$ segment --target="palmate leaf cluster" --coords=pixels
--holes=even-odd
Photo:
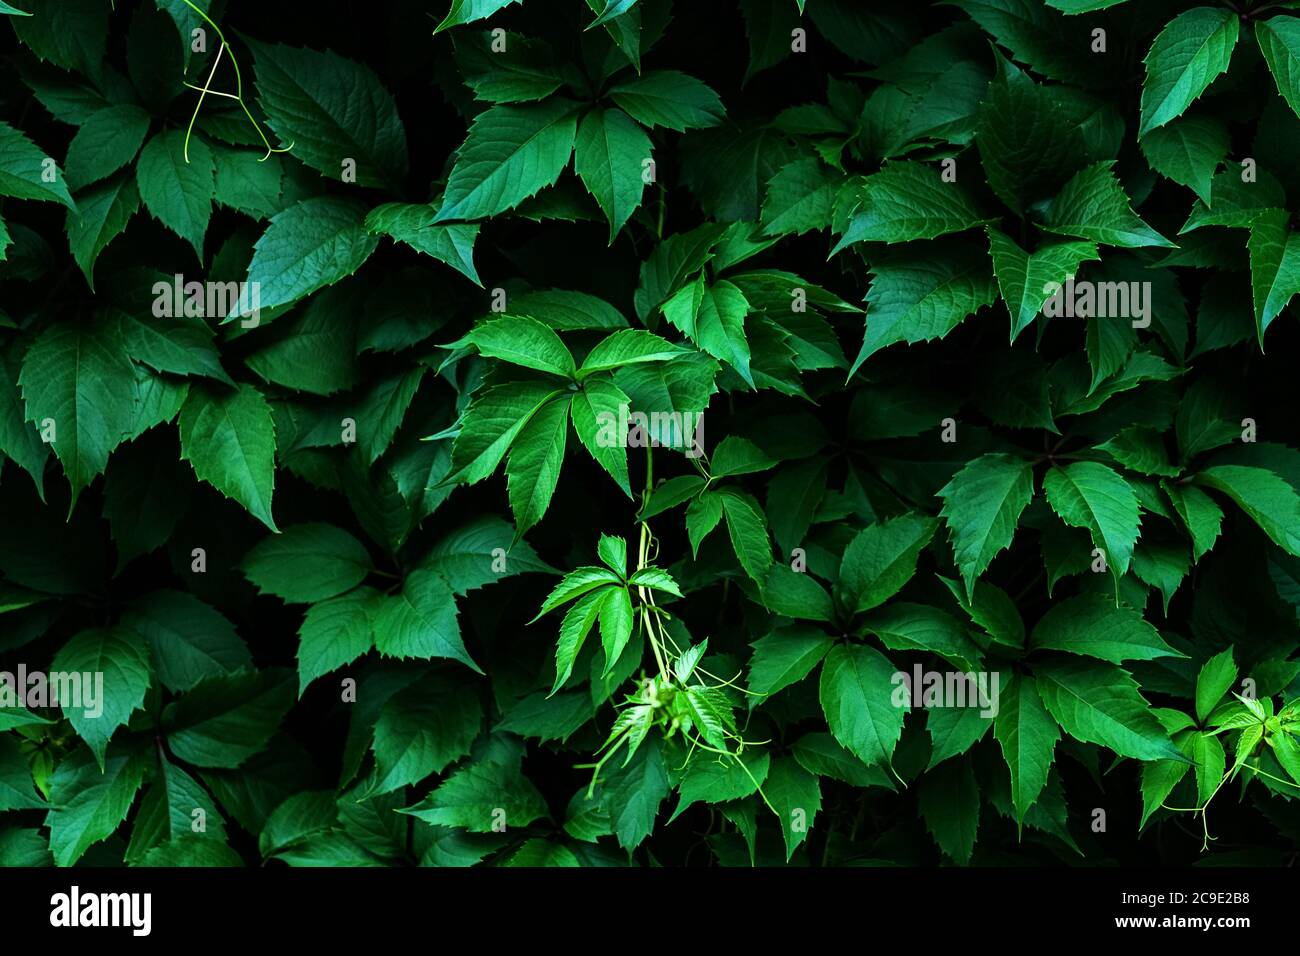
[[[1294,417],[1300,250],[1290,208],[1300,202],[1300,11],[1295,4],[1109,0],[957,0],[932,8],[889,0],[461,0],[354,5],[167,0],[3,2],[0,134],[0,669],[103,674],[103,705],[0,706],[0,865],[858,865],[1295,862],[1300,818],[1300,440]],[[1053,288],[1139,288],[1122,315],[1052,309]],[[926,676],[976,674],[997,704],[924,694]],[[258,290],[256,315],[210,291],[237,283]]]

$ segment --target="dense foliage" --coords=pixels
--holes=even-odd
[[[1294,862],[1300,837],[1300,461],[1294,415],[1300,176],[1300,3],[1056,0],[957,0],[938,6],[872,0],[392,0],[371,5],[203,0],[17,0],[0,4],[7,47],[0,104],[0,671],[103,677],[101,699],[12,694],[0,709],[0,864],[640,865]]]

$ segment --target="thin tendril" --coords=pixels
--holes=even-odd
[[[184,149],[186,161],[188,164],[188,146],[192,131],[204,98],[208,92],[235,99],[252,125],[267,151],[258,162],[263,162],[275,153],[290,152],[296,143],[291,142],[289,146],[281,148],[273,148],[258,122],[253,116],[243,98],[242,76],[237,59],[225,38],[222,30],[205,12],[189,0],[181,0],[211,26],[219,38],[220,46],[207,82],[202,90],[199,100],[192,115],[187,129]],[[222,53],[229,50],[236,81],[236,93],[232,94],[210,91],[209,87]]]

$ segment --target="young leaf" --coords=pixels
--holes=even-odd
[[[236,390],[211,391],[199,388],[192,388],[181,409],[179,420],[182,458],[189,461],[197,478],[210,484],[224,495],[235,500],[273,531],[278,533],[271,511],[274,477],[275,428],[270,408],[261,393],[251,385],[242,385]]]
[[[295,158],[328,177],[372,187],[400,188],[407,172],[407,145],[405,131],[393,99],[370,68],[332,53],[271,44],[249,43],[254,55],[258,101],[266,114],[268,124]]]
[[[1118,576],[1127,572],[1139,531],[1139,515],[1137,499],[1130,485],[1114,470],[1098,463],[1086,461],[1049,469],[1043,481],[1044,492],[1049,504],[1067,525],[1088,530],[1096,547],[1102,550],[1108,564]]]
[[[899,707],[894,702],[898,686],[894,678],[895,668],[881,653],[866,645],[839,645],[831,649],[823,663],[820,685],[820,702],[831,732],[838,742],[868,765],[889,764],[902,732],[904,716],[909,707],[906,701]]]
[[[326,523],[312,522],[286,528],[282,534],[265,538],[246,555],[242,563],[244,574],[264,593],[274,594],[289,602],[310,603],[337,596],[359,584],[371,570],[370,558],[364,546],[346,531]]]
[[[971,461],[937,494],[944,499],[944,506],[940,513],[946,522],[953,545],[954,554],[968,593],[973,594],[975,579],[979,577],[998,553],[1009,546],[1021,514],[1032,497],[1034,488],[1031,464],[1004,454],[988,454]]]
[[[584,116],[577,132],[575,148],[575,169],[605,214],[610,226],[610,244],[640,204],[646,183],[645,176],[646,163],[651,160],[652,144],[642,129],[620,110],[593,109]]]
[[[1215,78],[1226,71],[1239,34],[1239,19],[1233,11],[1210,7],[1198,7],[1181,14],[1170,21],[1155,39],[1145,59],[1146,77],[1141,98],[1140,137],[1180,116],[1195,99],[1202,94]]]
[[[576,129],[575,104],[562,99],[551,99],[538,104],[515,106],[496,106],[478,115],[458,155],[434,222],[482,219],[511,209],[543,188],[554,184],[573,151]]]

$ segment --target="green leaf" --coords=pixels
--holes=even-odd
[[[494,13],[503,8],[521,0],[452,0],[449,12],[434,30],[435,34],[455,26],[460,25],[489,17]]]
[[[793,755],[802,767],[815,775],[831,777],[857,787],[879,786],[894,790],[894,783],[881,768],[869,766],[840,745],[829,733],[811,733],[803,736],[794,744]]]
[[[1273,745],[1273,752],[1278,762],[1288,774],[1296,783],[1300,785],[1300,746],[1291,734],[1283,733],[1276,733],[1269,738]]]
[[[1284,191],[1276,178],[1263,170],[1254,181],[1244,182],[1240,170],[1228,169],[1214,177],[1211,184],[1212,206],[1199,200],[1194,204],[1186,222],[1179,231],[1180,235],[1208,226],[1222,226],[1230,228],[1247,228],[1266,211],[1285,206],[1286,202]]]
[[[569,403],[560,399],[544,405],[532,414],[511,447],[507,470],[511,510],[515,517],[517,539],[543,517],[557,486],[566,444]]]
[[[762,512],[755,502],[747,496],[728,491],[719,493],[723,512],[734,551],[741,566],[750,578],[759,583],[764,581],[773,562],[767,526]]]
[[[238,767],[266,746],[294,699],[291,673],[276,667],[252,673],[244,672],[210,678],[198,684],[164,709],[162,723],[169,749],[178,758],[199,767],[232,768]]]
[[[197,478],[210,484],[227,497],[234,499],[271,530],[278,533],[271,512],[274,477],[275,429],[269,405],[259,391],[251,385],[242,385],[236,390],[217,392],[196,387],[189,391],[178,420],[181,440],[181,457],[191,463]]]
[[[374,647],[373,615],[381,599],[380,593],[372,588],[362,587],[314,604],[307,611],[299,630],[298,668],[300,697],[308,685],[317,678],[355,661]]]
[[[991,227],[985,227],[990,243],[990,253],[1000,292],[1011,316],[1011,342],[1029,325],[1056,289],[1075,276],[1083,261],[1100,259],[1095,242],[1075,240],[1045,244],[1028,254],[1006,236]]]
[[[679,785],[679,802],[668,822],[675,820],[683,811],[696,802],[715,804],[742,798],[756,792],[762,785],[770,770],[771,756],[767,753],[756,753],[751,750],[738,756],[723,757],[705,754],[689,763]]]
[[[1175,244],[1161,236],[1132,211],[1128,197],[1113,171],[1114,160],[1093,163],[1070,179],[1049,205],[1043,226],[1048,232],[1090,240],[1102,244],[1127,248],[1156,246],[1174,248]]]
[[[464,645],[457,618],[458,611],[451,585],[440,575],[430,570],[416,570],[407,576],[401,591],[387,596],[372,608],[375,646],[381,654],[389,657],[426,659],[443,658],[459,661],[479,673],[483,672],[469,655]]]
[[[434,221],[482,219],[509,210],[547,186],[553,185],[567,164],[574,145],[576,130],[575,104],[563,99],[552,99],[539,104],[495,106],[476,117],[449,177],[442,204]]]
[[[377,247],[378,240],[365,230],[364,209],[357,201],[327,196],[305,200],[278,213],[255,244],[253,257],[248,269],[248,284],[257,283],[258,297],[255,301],[263,309],[291,303],[354,273]]]
[[[121,616],[121,624],[142,636],[152,652],[153,668],[162,685],[173,692],[187,690],[204,679],[231,673],[252,666],[252,657],[230,621],[211,607],[189,593],[168,589],[161,589],[149,593],[131,603]]]
[[[676,71],[646,71],[635,78],[611,87],[608,92],[611,99],[623,110],[642,125],[652,128],[660,126],[680,132],[689,129],[709,127],[719,124],[725,116],[725,110],[716,93],[704,83],[686,74]]]
[[[535,572],[558,573],[555,569],[540,559],[526,541],[511,544],[515,533],[509,523],[494,515],[485,514],[476,517],[439,539],[419,563],[419,567],[435,571],[447,579],[456,594],[460,595],[516,574]]]
[[[853,243],[864,241],[894,243],[919,239],[929,239],[982,226],[987,220],[981,218],[971,200],[957,184],[944,182],[937,167],[917,162],[894,162],[864,180],[861,187],[861,208],[854,213],[842,237],[832,252],[832,256]]]
[[[266,382],[286,388],[326,396],[351,387],[357,378],[355,335],[350,313],[356,301],[347,287],[335,287],[314,297],[281,338],[247,357],[244,363]],[[363,427],[371,423],[363,421],[362,446],[374,432]]]
[[[723,515],[723,495],[707,491],[688,504],[685,517],[685,525],[693,556],[698,556],[699,547],[706,536],[721,522]]]
[[[490,833],[502,823],[511,828],[522,828],[547,815],[546,803],[542,795],[520,771],[521,748],[505,754],[490,754],[465,765],[452,773],[420,803],[401,812],[410,814],[430,824],[447,827],[461,827],[473,833]]]
[[[150,858],[158,859],[157,851],[167,847],[175,847],[178,841],[191,839],[224,849],[234,857],[234,862],[220,865],[242,865],[242,861],[225,847],[225,823],[212,798],[194,778],[164,758],[159,758],[154,781],[141,801],[125,856],[126,861],[134,864]],[[204,829],[200,832],[193,829],[201,818]],[[203,852],[194,847],[187,854],[197,855]],[[197,816],[194,811],[201,811],[202,817]]]
[[[462,223],[442,224],[435,223],[437,207],[433,205],[386,203],[371,210],[366,216],[365,227],[371,234],[384,234],[452,267],[478,285],[483,286],[473,262],[473,250],[479,231],[479,225]]]
[[[1191,563],[1188,549],[1183,544],[1173,545],[1159,542],[1151,543],[1140,542],[1134,554],[1133,571],[1143,583],[1159,589],[1162,596],[1164,614],[1168,616],[1169,602],[1189,572]]]
[[[707,353],[730,364],[752,388],[754,384],[750,368],[751,352],[745,332],[745,319],[751,309],[743,293],[731,282],[723,279],[709,285],[702,274],[696,281],[686,286],[662,304],[665,318]]]
[[[1265,330],[1300,290],[1300,234],[1289,230],[1289,214],[1282,210],[1269,209],[1256,216],[1251,223],[1248,245],[1251,271],[1251,283],[1258,342],[1262,350]]]
[[[1194,100],[1202,94],[1215,78],[1226,71],[1239,34],[1239,20],[1234,12],[1220,8],[1198,7],[1181,14],[1168,23],[1154,41],[1145,59],[1146,74],[1141,101],[1140,137],[1180,116]]]
[[[465,341],[475,346],[481,355],[566,378],[573,378],[577,370],[572,355],[554,331],[536,319],[514,316],[504,316],[478,325],[466,336]]]
[[[217,146],[213,148],[214,172],[214,198],[219,204],[246,214],[258,220],[268,219],[283,208],[283,195],[284,165],[277,156],[267,156],[252,149],[236,149]]]
[[[358,430],[357,445],[367,464],[373,464],[389,446],[415,396],[426,370],[421,364],[402,373],[383,376],[377,380],[363,397],[356,415]]]
[[[505,730],[542,741],[557,740],[563,742],[591,719],[593,711],[591,696],[583,690],[551,696],[543,693],[534,693],[508,709],[504,720],[497,725],[496,730]]]
[[[544,99],[561,86],[562,79],[554,63],[549,44],[543,41],[507,33],[503,50],[496,44],[492,33],[465,31],[455,37],[456,59],[461,79],[473,90],[476,98],[492,103],[520,102]]]
[[[377,771],[374,793],[383,794],[422,781],[431,774],[440,773],[453,762],[467,755],[481,727],[483,716],[477,693],[473,689],[438,675],[430,675],[394,694],[384,703],[374,730],[373,748]]]
[[[817,628],[799,624],[787,624],[776,628],[769,634],[755,642],[749,668],[748,689],[751,694],[770,695],[802,680],[821,662],[832,646],[832,638]]]
[[[1180,474],[1180,469],[1170,464],[1163,438],[1159,432],[1146,426],[1134,425],[1120,430],[1113,438],[1094,447],[1104,450],[1125,467],[1144,474],[1171,477]]]
[[[142,707],[151,681],[151,671],[148,648],[137,633],[126,626],[85,630],[64,644],[51,663],[51,682],[58,679],[57,691],[53,685],[50,692],[57,694],[62,711],[77,732],[87,743],[102,769],[109,740],[116,729],[126,724],[134,711]]]
[[[1217,490],[1227,495],[1282,549],[1293,555],[1300,555],[1300,497],[1289,483],[1267,469],[1238,465],[1217,465],[1203,470],[1194,478],[1197,484]]]
[[[592,348],[583,361],[578,373],[579,381],[596,372],[608,371],[636,364],[671,361],[683,357],[687,350],[647,331],[636,329],[623,329],[604,338]]]
[[[882,348],[897,342],[917,343],[945,337],[965,319],[996,300],[997,290],[986,256],[977,247],[967,244],[944,244],[940,242],[922,255],[912,251],[883,254],[872,259],[872,283],[867,294],[868,314],[862,347],[850,371],[850,378],[866,359]]]
[[[900,590],[915,573],[918,554],[931,540],[937,528],[937,521],[911,512],[870,526],[857,534],[845,549],[840,568],[839,585],[847,606],[858,612],[866,611],[881,604]]]
[[[1123,756],[1144,760],[1181,759],[1181,755],[1171,743],[1139,692],[1138,684],[1128,672],[1113,664],[1062,658],[1055,658],[1036,665],[1033,673],[1045,708],[1069,735],[1082,742],[1100,744]]]
[[[1033,496],[1034,486],[1031,463],[1002,454],[987,454],[971,461],[937,493],[945,502],[940,514],[945,519],[952,542],[955,559],[965,582],[968,595],[973,594],[975,581],[987,568],[997,554],[1010,545],[1022,512]]]
[[[1145,827],[1147,820],[1164,802],[1183,777],[1193,768],[1189,761],[1167,759],[1145,762],[1142,767],[1141,786],[1143,801],[1143,812],[1139,827]]]
[[[1043,487],[1048,503],[1067,525],[1088,530],[1095,546],[1103,551],[1108,565],[1118,577],[1127,572],[1139,531],[1139,512],[1137,498],[1128,482],[1112,469],[1099,463],[1086,461],[1050,468],[1043,480]]]
[[[954,4],[964,11],[1002,46],[1010,50],[1016,60],[1029,65],[1044,75],[1070,83],[1085,85],[1096,82],[1095,54],[1091,54],[1087,43],[1078,38],[1087,38],[1086,31],[1081,34],[1079,27],[1037,0],[954,0]]]
[[[1220,533],[1223,513],[1219,506],[1204,492],[1194,486],[1166,484],[1162,485],[1192,539],[1193,558],[1197,561],[1212,548]]]
[[[249,43],[254,55],[258,99],[270,126],[285,147],[292,147],[290,154],[330,179],[338,178],[364,186],[400,189],[407,173],[407,147],[405,131],[393,99],[370,68],[330,53],[279,45],[272,46],[253,41]]]
[[[98,110],[81,125],[68,147],[65,174],[71,189],[79,190],[108,176],[132,162],[139,152],[148,132],[151,118],[145,110],[133,105],[117,105]]]
[[[132,358],[159,371],[180,375],[194,375],[211,378],[233,387],[235,383],[224,370],[210,333],[206,329],[190,322],[139,318],[121,314],[121,325],[127,348]],[[155,284],[155,291],[160,290],[164,283]]]
[[[589,329],[627,329],[627,322],[619,310],[597,296],[579,292],[554,289],[524,293],[510,297],[509,303],[510,313],[535,318],[558,331]]]
[[[1292,16],[1274,16],[1267,20],[1255,21],[1255,35],[1260,49],[1273,77],[1277,90],[1296,114],[1300,116],[1300,18]]]
[[[72,488],[72,504],[96,476],[104,472],[111,452],[126,438],[134,420],[135,378],[117,323],[102,320],[89,326],[70,322],[49,325],[27,350],[18,380],[26,406],[26,418],[43,437],[48,437]]]
[[[991,188],[1008,207],[1019,214],[1033,202],[1051,197],[1064,180],[1080,167],[1086,149],[1082,132],[1070,117],[1066,102],[1060,99],[1055,89],[1038,85],[1023,72],[999,56],[996,60],[997,72],[980,105],[974,136],[985,175]]]
[[[1152,660],[1157,658],[1186,656],[1170,647],[1155,628],[1145,621],[1140,613],[1123,607],[1117,607],[1112,599],[1100,594],[1086,594],[1063,601],[1054,606],[1040,619],[1031,636],[1032,646],[1059,650],[1098,658],[1117,664],[1129,660]]]
[[[786,166],[769,181],[761,213],[764,234],[771,236],[798,234],[825,228],[831,224],[835,198],[843,176],[814,158],[797,161]]]
[[[575,169],[589,192],[600,206],[610,224],[609,240],[612,244],[618,233],[640,204],[646,183],[645,177],[646,161],[651,160],[652,144],[644,131],[621,110],[603,110],[598,108],[590,111],[583,118],[577,131],[575,147]]]
[[[966,752],[985,735],[993,723],[993,718],[981,714],[985,709],[977,706],[932,708],[927,710],[926,723],[931,742],[931,753],[927,770],[948,759]]]
[[[214,190],[214,161],[211,151],[201,139],[194,137],[186,143],[186,136],[178,130],[170,130],[155,135],[141,152],[136,171],[136,176],[141,200],[152,215],[173,232],[191,244],[200,262],[204,261],[203,247],[209,221]]]
[[[938,608],[909,602],[895,602],[869,612],[862,622],[862,630],[875,635],[888,649],[904,651],[922,651],[938,655],[958,667],[969,671],[977,666],[980,656],[977,646],[968,638],[964,627],[954,618]]]
[[[728,436],[718,443],[710,459],[710,469],[713,479],[766,471],[777,463],[765,454],[759,447],[749,440],[733,435]]]
[[[101,766],[97,765],[89,752],[75,752],[59,762],[50,780],[50,810],[44,821],[50,830],[49,846],[57,866],[71,866],[81,858],[89,847],[111,836],[128,814],[143,780],[143,763],[137,755],[114,754]]]
[[[551,692],[552,696],[568,681],[578,654],[587,636],[595,625],[608,595],[612,589],[605,580],[598,589],[585,594],[566,612],[561,623],[556,652],[556,676]]]
[[[592,590],[611,584],[621,586],[623,582],[619,576],[606,568],[585,566],[568,573],[545,600],[534,621],[555,608]]]
[[[63,175],[48,156],[19,130],[0,121],[0,195],[18,198],[60,202],[75,212],[76,208]],[[47,173],[47,169],[54,171],[52,180]]]
[[[814,825],[816,815],[821,808],[821,791],[818,777],[804,769],[793,757],[783,756],[772,760],[764,786],[764,794],[779,817],[786,848],[787,862],[803,842]]]
[[[124,231],[130,219],[139,208],[140,200],[134,176],[120,174],[83,192],[75,210],[70,210],[67,215],[66,228],[70,249],[90,288],[94,291],[93,268],[98,257],[111,241]]]
[[[820,685],[820,701],[831,732],[839,743],[868,765],[889,764],[901,735],[904,717],[909,707],[906,700],[896,707],[894,700],[896,693],[895,669],[888,659],[872,648],[864,645],[838,645],[830,650],[823,663]]]
[[[979,818],[980,796],[973,769],[970,765],[957,761],[948,761],[922,776],[918,790],[918,807],[927,827],[943,851],[961,866],[969,863],[975,846]]]
[[[33,784],[32,772],[16,738],[5,734],[0,740],[0,811],[47,809],[47,803],[40,798]]]
[[[1229,647],[1208,660],[1202,667],[1197,676],[1195,692],[1195,704],[1197,721],[1203,724],[1208,716],[1236,682],[1238,671],[1234,658],[1233,649]]]
[[[1025,636],[1023,620],[1015,604],[1005,591],[986,581],[977,581],[971,595],[967,595],[960,584],[954,580],[940,577],[943,582],[966,613],[997,642],[1012,647],[1023,648]]]
[[[265,538],[246,555],[241,565],[245,574],[261,593],[274,594],[291,603],[310,603],[337,596],[359,584],[371,570],[370,557],[364,546],[346,531],[326,523],[312,522],[288,527],[281,534]]]
[[[1226,758],[1223,747],[1218,738],[1210,734],[1193,732],[1190,737],[1191,746],[1189,755],[1193,762],[1197,781],[1198,800],[1203,806],[1216,793],[1222,781],[1226,767]]]
[[[634,623],[634,612],[628,590],[622,587],[612,587],[604,590],[598,613],[603,647],[607,664],[606,674],[618,660],[631,637]]]
[[[597,463],[609,473],[627,496],[632,497],[628,475],[626,444],[612,433],[616,430],[620,409],[625,409],[629,401],[628,397],[612,383],[601,379],[587,381],[582,389],[574,396],[569,408],[575,432]]]
[[[1227,158],[1230,143],[1228,130],[1223,123],[1210,117],[1185,116],[1150,132],[1141,140],[1141,149],[1151,167],[1162,175],[1192,189],[1203,204],[1210,205],[1213,176],[1219,165]]]
[[[601,800],[610,817],[614,832],[621,847],[629,852],[639,846],[652,831],[660,804],[669,792],[669,780],[658,742],[651,739],[638,749],[629,764],[614,773],[608,785],[604,787]]]

